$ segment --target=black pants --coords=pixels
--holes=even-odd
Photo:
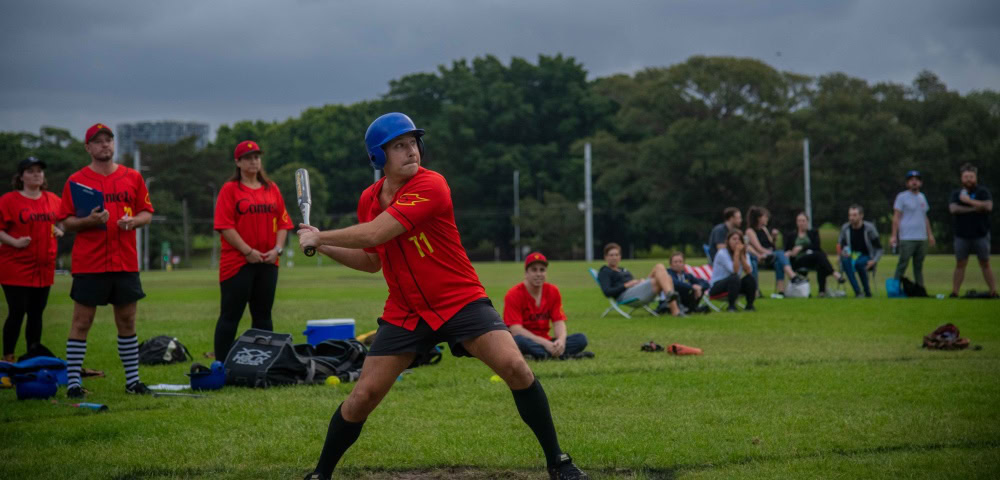
[[[220,315],[216,327],[214,339],[215,356],[220,361],[224,361],[235,339],[240,320],[249,302],[253,328],[272,331],[271,309],[273,305],[278,275],[278,266],[269,263],[245,264],[236,275],[220,283],[221,297]]]
[[[735,273],[713,284],[708,294],[712,296],[721,293],[728,292],[728,299],[729,307],[735,308],[735,304],[740,293],[743,293],[747,301],[747,307],[752,307],[756,296],[757,287],[756,282],[752,275],[748,274],[741,278]]]
[[[677,291],[680,298],[680,303],[684,305],[690,311],[694,311],[697,307],[701,297],[696,298],[694,294],[694,290],[692,286],[686,285],[680,285],[675,283],[675,290]]]
[[[834,269],[824,252],[820,251],[812,251],[812,252],[802,255],[792,260],[791,264],[794,271],[803,268],[817,271],[818,292],[826,292],[826,283],[827,277],[833,273]]]
[[[2,285],[8,308],[8,313],[3,330],[3,355],[13,354],[18,338],[23,318],[27,314],[27,324],[25,330],[25,335],[28,348],[40,342],[42,330],[42,316],[47,304],[50,287],[31,287],[7,285]]]

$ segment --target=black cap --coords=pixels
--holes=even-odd
[[[18,173],[20,174],[30,167],[35,165],[39,165],[44,170],[47,166],[44,162],[35,157],[27,157],[18,164]]]

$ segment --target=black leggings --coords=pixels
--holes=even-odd
[[[736,273],[716,282],[709,291],[709,295],[713,296],[724,292],[728,292],[728,299],[729,307],[734,308],[740,292],[745,295],[747,302],[747,308],[752,307],[756,297],[757,285],[752,275],[746,275],[741,278]]]
[[[214,342],[216,359],[224,361],[235,339],[240,320],[249,302],[253,328],[271,331],[272,327],[271,311],[273,304],[278,274],[278,266],[269,263],[245,264],[236,275],[220,283],[221,295],[220,314],[215,331]]]
[[[791,263],[794,270],[804,268],[816,271],[819,292],[826,292],[826,281],[828,276],[833,274],[834,270],[825,253],[821,251],[813,251],[793,259]]]
[[[7,285],[2,285],[8,306],[8,314],[3,329],[3,355],[13,354],[18,338],[23,318],[27,314],[27,324],[25,330],[26,343],[29,348],[33,345],[40,343],[42,328],[42,316],[47,303],[50,287],[31,287]]]

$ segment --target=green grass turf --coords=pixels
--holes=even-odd
[[[596,360],[531,363],[548,394],[563,448],[596,478],[644,479],[805,478],[996,478],[1000,472],[1000,301],[885,299],[882,283],[895,266],[895,257],[882,261],[875,299],[760,300],[758,313],[700,315],[682,319],[636,315],[632,320],[599,316],[607,305],[582,262],[553,262],[549,279],[561,288],[571,332],[582,331],[589,336]],[[256,390],[228,387],[201,400],[126,396],[110,310],[102,307],[91,332],[85,366],[106,371],[108,377],[85,379],[90,401],[109,405],[111,411],[99,414],[40,401],[16,401],[13,390],[0,391],[0,478],[215,479],[299,479],[316,462],[330,415],[352,386],[302,386]],[[478,361],[447,356],[440,365],[418,369],[399,382],[369,420],[361,437],[341,462],[340,478],[546,478],[540,448],[518,416],[509,391]],[[311,265],[282,270],[274,311],[276,331],[293,333],[300,342],[306,319],[353,317],[360,333],[374,327],[387,291],[381,276]],[[211,349],[219,298],[216,271],[149,272],[142,277],[148,297],[139,304],[139,339],[167,333],[178,337],[198,356]],[[67,276],[57,278],[45,316],[44,343],[62,355],[72,306]],[[933,352],[919,349],[922,336],[945,322],[955,322],[981,351]],[[522,278],[520,264],[483,263],[475,265],[498,308],[507,288]],[[925,273],[931,294],[949,292],[953,259],[941,256],[929,258]],[[639,352],[640,343],[652,340],[665,345],[677,342],[705,349],[702,357],[681,357]],[[146,384],[186,382],[187,364],[141,368]],[[966,288],[985,289],[978,267],[969,266]],[[625,261],[633,272],[647,272],[654,261]],[[765,296],[773,289],[773,272],[761,273]]]

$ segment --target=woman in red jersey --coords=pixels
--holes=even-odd
[[[234,150],[236,171],[220,190],[216,205],[214,227],[222,236],[222,246],[219,271],[220,275],[221,305],[214,340],[216,358],[225,359],[234,340],[239,322],[249,302],[253,328],[272,330],[271,309],[273,304],[278,274],[278,264],[289,229],[293,227],[278,186],[265,175],[259,144],[253,141],[243,141]]]
[[[57,215],[61,202],[58,196],[48,191],[44,173],[45,163],[33,156],[19,162],[18,171],[12,182],[14,190],[0,197],[0,280],[8,306],[8,312],[3,331],[3,360],[11,362],[15,359],[14,351],[25,314],[28,318],[25,333],[27,347],[40,343],[42,328],[42,314],[46,306],[50,288],[54,279],[55,260],[57,252],[57,238],[64,234],[57,224]]]

